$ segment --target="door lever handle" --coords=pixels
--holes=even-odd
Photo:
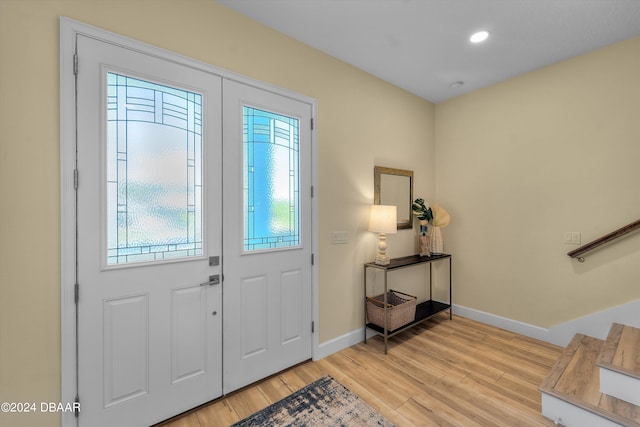
[[[218,274],[215,275],[213,275],[209,276],[209,280],[210,281],[201,283],[200,286],[207,286],[216,285],[220,283],[220,275]]]

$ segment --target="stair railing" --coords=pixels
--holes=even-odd
[[[603,245],[607,244],[628,234],[640,229],[640,220],[638,220],[601,237],[567,253],[568,256],[572,258],[577,258],[579,262],[584,262],[584,258],[582,255],[595,249]]]

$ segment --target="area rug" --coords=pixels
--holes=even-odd
[[[345,387],[330,376],[326,376],[310,384],[302,389],[233,425],[232,427],[265,426],[364,426],[378,426],[393,427],[393,425]]]

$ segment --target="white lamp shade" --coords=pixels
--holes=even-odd
[[[371,205],[369,226],[368,230],[374,232],[392,234],[397,232],[397,207],[388,205]]]

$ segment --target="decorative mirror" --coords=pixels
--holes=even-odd
[[[397,169],[380,166],[374,166],[374,204],[385,205],[395,205],[397,208],[397,229],[411,229],[413,224],[411,207],[413,199],[413,171]]]

